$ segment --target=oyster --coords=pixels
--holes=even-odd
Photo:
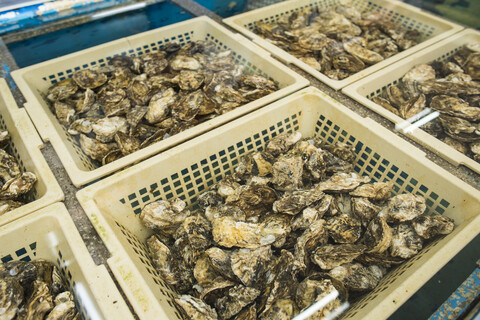
[[[174,247],[176,251],[183,259],[186,265],[191,267],[195,265],[196,260],[203,254],[205,250],[209,248],[211,244],[211,226],[208,220],[200,215],[191,215],[193,216],[186,217],[181,225],[177,229],[173,236],[175,240]]]
[[[4,200],[7,199],[15,199],[27,193],[31,190],[37,179],[34,173],[29,172],[25,172],[20,175],[5,182],[5,183],[0,190],[0,199]]]
[[[445,95],[438,95],[433,97],[430,103],[430,107],[441,112],[448,115],[458,117],[474,122],[480,121],[480,108],[476,107],[470,107],[468,103],[462,99]]]
[[[53,102],[59,100],[64,100],[71,97],[72,96],[77,92],[78,88],[78,86],[76,82],[72,79],[66,79],[56,83],[49,88],[47,92],[47,99]]]
[[[342,282],[345,286],[347,288],[353,291],[367,291],[371,290],[376,287],[379,282],[383,277],[386,271],[381,267],[374,265],[370,265],[368,268],[358,263],[351,263],[342,265],[330,270],[329,275],[335,279]]]
[[[280,299],[275,301],[271,308],[266,311],[263,315],[261,319],[268,320],[287,320],[292,319],[295,314],[298,313],[297,307],[294,301],[290,299]]]
[[[411,97],[417,96],[419,94],[418,85],[426,81],[426,80],[430,80],[435,79],[435,70],[429,65],[425,64],[421,64],[414,67],[405,74],[402,79],[402,82],[406,90],[407,95]]]
[[[88,89],[93,89],[98,87],[102,85],[106,82],[108,78],[104,73],[94,70],[84,69],[74,73],[72,78],[76,83],[80,87],[85,89],[90,88]]]
[[[43,319],[46,314],[52,310],[54,306],[53,302],[53,298],[49,291],[49,287],[44,281],[34,280],[33,284],[32,291],[30,295],[25,303],[25,308],[18,314],[19,318],[32,319]]]
[[[286,191],[280,199],[274,202],[272,208],[274,212],[278,212],[291,215],[295,215],[297,214],[306,207],[322,199],[324,195],[324,193],[314,188],[310,190]]]
[[[406,223],[401,223],[392,228],[392,243],[390,248],[390,252],[393,257],[399,257],[405,259],[407,259],[418,253],[423,247],[423,241],[421,237],[416,233],[414,228],[410,224]]]
[[[259,288],[266,280],[266,273],[267,273],[269,264],[272,258],[272,251],[269,245],[253,249],[238,249],[232,252],[231,259],[231,267],[233,272],[242,283],[247,287]]]
[[[145,118],[149,123],[154,124],[165,120],[168,116],[172,106],[176,103],[177,99],[176,94],[173,88],[169,88],[164,91],[156,94],[152,97],[150,101],[149,106],[145,115]]]
[[[218,315],[214,308],[211,307],[201,300],[192,296],[188,295],[183,295],[175,299],[176,304],[181,308],[183,314],[188,318],[194,320],[214,320],[218,319]]]
[[[384,219],[380,217],[376,217],[370,221],[366,231],[363,236],[363,242],[368,248],[367,253],[381,253],[385,251],[390,247],[392,240],[392,232],[390,227]]]
[[[386,200],[391,197],[393,190],[393,183],[389,182],[375,182],[377,183],[366,184],[360,185],[354,190],[349,193],[351,196],[367,198],[373,201],[382,201]]]
[[[425,198],[409,193],[397,195],[388,200],[387,206],[379,212],[379,216],[384,218],[388,222],[399,222],[410,221],[424,213],[425,209],[426,209]]]
[[[302,186],[303,162],[301,156],[288,155],[286,156],[280,156],[277,161],[273,165],[273,177],[272,182],[277,190],[286,191],[292,191],[297,189]]]
[[[188,292],[192,286],[192,270],[188,269],[183,262],[172,250],[155,236],[151,236],[147,241],[150,256],[156,269],[165,281],[170,285],[180,292]]]
[[[139,216],[145,226],[149,228],[160,232],[167,235],[173,235],[177,229],[185,220],[190,214],[190,210],[185,209],[186,203],[179,199],[173,199],[168,201],[164,200],[160,200],[146,205],[142,210]]]
[[[0,278],[0,318],[7,320],[14,319],[19,311],[20,304],[22,303],[24,296],[24,292],[22,287],[18,281],[14,278],[10,277],[6,277],[4,278]]]
[[[376,205],[366,198],[352,198],[351,200],[352,204],[351,209],[352,207],[352,213],[360,220],[363,227],[367,227],[371,219],[375,217],[379,213],[382,208]]]
[[[417,218],[412,221],[413,228],[414,228],[416,233],[425,239],[429,239],[436,236],[440,234],[448,234],[452,232],[454,228],[454,222],[451,218],[438,215],[428,216],[424,215]]]
[[[295,300],[299,308],[303,310],[309,307],[318,301],[324,298],[329,294],[337,290],[341,290],[340,292],[341,296],[345,288],[338,288],[334,285],[340,286],[339,283],[332,279],[323,276],[319,277],[314,274],[301,282],[297,288]],[[324,319],[330,315],[332,311],[340,307],[342,301],[345,297],[340,296],[330,302],[312,316],[316,319]]]
[[[292,133],[283,133],[279,135],[272,139],[267,143],[266,150],[268,152],[274,156],[278,156],[282,153],[287,152],[293,145],[299,141],[302,137],[301,133],[297,131]]]
[[[80,145],[85,154],[89,156],[93,159],[98,161],[102,161],[105,156],[110,152],[112,148],[110,146],[95,139],[90,138],[84,134],[80,134]]]
[[[297,238],[297,242],[295,245],[295,255],[297,259],[303,266],[308,267],[310,260],[308,257],[309,253],[319,246],[323,247],[327,243],[328,239],[328,232],[325,226],[325,220],[319,219],[314,222],[304,231],[302,235]]]
[[[359,244],[340,244],[338,245],[324,245],[319,247],[314,251],[312,259],[321,269],[325,270],[329,270],[344,264],[352,262],[366,250],[366,246]]]
[[[246,287],[242,285],[237,285],[229,289],[226,295],[222,297],[215,302],[215,308],[222,319],[229,319],[239,313],[245,307],[251,303],[257,298],[260,293],[260,291],[254,288]]]
[[[99,119],[92,125],[92,129],[96,136],[96,140],[97,140],[103,143],[107,143],[113,141],[116,133],[119,132],[128,133],[128,125],[126,119],[122,117],[109,117],[107,118]]]
[[[352,191],[357,188],[361,184],[370,182],[370,178],[366,176],[360,176],[354,172],[348,173],[341,173],[337,173],[332,176],[328,180],[320,182],[318,188],[325,192],[348,192]]]
[[[225,277],[229,279],[236,280],[236,276],[232,269],[231,252],[228,252],[217,247],[212,247],[205,251],[205,252],[210,261],[213,268],[220,274]]]
[[[74,320],[78,316],[72,294],[68,291],[66,291],[57,295],[54,300],[55,306],[45,319],[46,320]]]

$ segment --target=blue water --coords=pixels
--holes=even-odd
[[[48,60],[114,40],[189,19],[193,17],[180,8],[167,2],[163,2],[148,6],[142,9],[121,14],[84,24],[46,34],[33,38],[18,42],[11,43],[7,45],[19,68],[21,68]]]

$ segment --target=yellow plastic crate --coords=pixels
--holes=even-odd
[[[124,38],[12,72],[12,76],[27,100],[25,106],[40,134],[43,139],[52,143],[74,185],[78,187],[112,173],[126,166],[136,163],[148,157],[254,110],[308,85],[308,81],[274,59],[268,53],[254,45],[242,36],[231,32],[207,17],[201,17]],[[50,110],[48,104],[42,96],[51,84],[71,76],[74,71],[90,67],[106,65],[111,57],[118,55],[139,55],[158,50],[167,42],[176,41],[182,44],[198,40],[207,40],[216,41],[218,49],[229,49],[233,51],[238,64],[244,65],[247,72],[263,74],[273,78],[279,84],[280,90],[238,108],[138,151],[106,165],[99,167],[84,154],[75,138],[69,135]]]
[[[11,138],[7,151],[16,159],[22,171],[29,171],[34,173],[38,179],[32,190],[25,198],[31,202],[0,216],[0,226],[19,218],[46,206],[64,199],[64,195],[59,185],[42,154],[40,150],[44,146],[25,110],[19,109],[4,79],[0,79],[0,129],[9,131]]]
[[[356,153],[355,170],[360,174],[369,176],[375,181],[392,181],[396,193],[411,192],[423,195],[427,200],[428,211],[446,215],[454,219],[456,227],[453,233],[430,244],[417,255],[392,271],[382,280],[377,288],[352,306],[345,319],[382,319],[390,315],[474,237],[480,232],[480,192],[426,159],[425,154],[369,118],[363,118],[315,88],[307,88],[221,127],[165,152],[92,185],[78,192],[76,196],[112,255],[108,263],[135,310],[141,319],[181,319],[172,302],[175,293],[167,286],[152,266],[145,242],[152,232],[142,225],[138,216],[144,206],[154,200],[180,197],[191,205],[197,196],[223,177],[232,173],[242,155],[264,148],[269,139],[283,132],[300,131],[304,137],[317,136],[330,143],[341,141],[353,145]]]
[[[422,34],[420,43],[391,57],[386,59],[342,80],[334,80],[309,66],[291,54],[258,35],[252,31],[257,21],[267,22],[274,22],[284,15],[312,7],[325,8],[338,5],[342,0],[290,0],[265,7],[231,17],[224,19],[223,22],[242,33],[255,43],[269,51],[276,57],[287,64],[293,64],[297,66],[336,90],[340,89],[401,59],[415,52],[428,47],[438,41],[463,29],[463,27],[428,13],[413,6],[394,0],[351,0],[353,6],[361,12],[378,12],[396,24],[418,31]]]
[[[56,203],[4,226],[0,227],[0,262],[6,262],[14,260],[30,261],[36,259],[43,259],[53,263],[58,267],[68,288],[73,292],[76,305],[82,319],[134,319],[125,301],[116,287],[105,266],[96,266],[90,256],[63,203]]]
[[[379,114],[396,124],[403,122],[405,120],[373,102],[372,98],[379,95],[384,91],[386,87],[397,84],[410,69],[416,65],[425,63],[429,63],[437,60],[444,61],[449,59],[451,55],[455,54],[461,47],[470,42],[480,42],[480,32],[471,29],[467,29],[428,48],[390,66],[381,71],[344,88],[342,92]],[[406,135],[456,166],[463,165],[471,169],[480,174],[480,163],[470,158],[431,135],[420,129],[406,133]]]

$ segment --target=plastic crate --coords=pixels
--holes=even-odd
[[[259,48],[240,35],[233,33],[207,17],[200,17],[111,42],[12,72],[12,76],[27,100],[25,106],[40,134],[43,139],[52,143],[74,185],[78,187],[112,173],[124,167],[138,162],[146,158],[236,118],[308,85],[308,81],[272,58],[270,54]],[[166,43],[174,41],[184,44],[197,40],[207,40],[216,41],[218,49],[228,49],[233,50],[237,63],[245,66],[246,72],[263,74],[273,78],[279,84],[280,90],[231,111],[131,154],[106,165],[100,167],[84,154],[75,138],[69,135],[50,110],[43,94],[51,84],[71,76],[74,71],[86,68],[106,65],[113,56],[131,54],[139,55],[158,50]]]
[[[380,282],[379,286],[351,308],[344,319],[378,319],[387,317],[391,314],[474,237],[480,232],[480,192],[426,159],[425,154],[369,118],[363,118],[315,88],[307,88],[222,127],[205,134],[79,191],[77,197],[88,216],[104,241],[111,254],[108,263],[135,310],[141,319],[182,319],[171,303],[175,294],[157,274],[148,257],[146,239],[153,233],[142,225],[138,216],[144,206],[154,200],[180,197],[190,204],[194,203],[197,196],[223,177],[232,173],[243,154],[263,149],[269,139],[283,132],[297,130],[305,137],[318,136],[330,143],[342,141],[353,145],[356,153],[356,172],[369,176],[375,181],[392,181],[396,193],[411,192],[423,195],[427,200],[428,211],[447,215],[455,220],[456,228],[450,235],[433,242],[414,257],[392,271]]]
[[[413,6],[392,0],[352,0],[352,5],[361,12],[379,12],[389,20],[399,25],[418,31],[422,34],[420,43],[391,57],[386,59],[342,80],[334,80],[309,66],[291,54],[258,35],[252,32],[257,21],[274,22],[284,15],[312,7],[325,8],[339,4],[342,0],[290,0],[234,16],[223,20],[224,23],[241,32],[255,43],[269,51],[276,57],[288,64],[293,64],[297,66],[336,90],[340,89],[401,59],[419,50],[426,48],[436,42],[463,29],[463,27],[423,11]]]
[[[410,69],[416,65],[424,63],[428,63],[438,60],[444,61],[447,60],[464,45],[473,41],[480,41],[480,32],[471,29],[467,29],[428,48],[390,66],[379,72],[357,82],[343,89],[344,93],[397,125],[405,120],[370,100],[374,97],[382,94],[385,89],[389,86],[397,84]],[[406,133],[406,135],[456,166],[463,165],[471,169],[480,174],[480,163],[470,158],[419,128],[413,131]]]
[[[125,301],[116,287],[105,266],[96,266],[90,256],[63,203],[56,203],[0,228],[0,261],[5,263],[14,260],[30,261],[36,259],[43,259],[53,263],[59,268],[65,283],[74,296],[76,305],[82,319],[134,319]]]
[[[31,201],[18,208],[8,212],[0,216],[0,226],[10,222],[34,211],[41,208],[64,199],[64,195],[59,185],[42,154],[40,149],[44,146],[25,110],[19,109],[4,79],[0,79],[0,129],[9,131],[11,138],[7,150],[17,161],[22,172],[27,171],[33,172],[37,176],[37,181],[32,190],[23,199]]]

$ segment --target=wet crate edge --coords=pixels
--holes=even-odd
[[[11,138],[7,150],[10,150],[19,163],[21,170],[33,172],[37,177],[37,181],[34,186],[28,197],[32,197],[33,201],[0,216],[0,226],[8,223],[53,203],[63,200],[64,195],[60,187],[47,163],[40,150],[43,145],[34,127],[25,110],[19,109],[4,79],[0,79],[0,127],[9,131]]]
[[[479,233],[480,193],[476,190],[426,159],[425,154],[370,119],[361,117],[314,88],[307,88],[232,122],[227,126],[216,129],[92,185],[78,192],[77,198],[101,236],[112,255],[109,264],[138,314],[143,319],[153,319],[159,313],[171,319],[181,319],[172,301],[175,294],[158,275],[148,257],[145,241],[151,233],[139,221],[138,216],[143,206],[155,200],[179,197],[191,204],[198,195],[224,176],[231,173],[243,154],[261,149],[270,138],[282,132],[298,130],[305,136],[317,135],[330,143],[340,141],[354,145],[357,154],[355,171],[369,176],[376,181],[393,181],[396,193],[409,192],[425,195],[429,212],[446,214],[455,220],[457,227],[453,233],[430,246],[426,251],[394,272],[361,303],[346,317],[375,319],[392,313],[430,277],[474,236]],[[422,270],[417,276],[414,270]],[[448,194],[444,191],[448,184]],[[412,279],[406,277],[413,274]]]
[[[421,63],[427,63],[437,60],[446,60],[460,47],[470,41],[480,41],[480,32],[471,29],[467,29],[461,32],[443,40],[430,47],[394,64],[343,89],[342,92],[397,125],[405,120],[373,102],[370,99],[381,94],[386,87],[397,83],[410,68]],[[475,161],[422,130],[418,129],[405,135],[417,142],[456,166],[463,165],[480,174],[480,163]]]
[[[63,203],[57,203],[46,207],[0,228],[0,261],[5,262],[18,260],[29,261],[36,259],[44,259],[56,265],[59,269],[63,279],[73,293],[77,307],[81,315],[80,319],[134,319],[121,295],[104,266],[96,266],[89,254],[66,208]]]
[[[316,6],[321,7],[327,7],[340,2],[336,0],[293,0],[282,2],[224,19],[223,22],[246,36],[258,45],[270,52],[276,57],[288,64],[293,64],[310,74],[334,89],[338,90],[370,74],[374,73],[391,64],[404,58],[413,53],[428,47],[434,43],[463,29],[461,26],[423,11],[413,6],[394,0],[352,0],[354,6],[361,11],[370,10],[383,13],[392,21],[396,21],[407,27],[421,31],[423,35],[428,34],[429,38],[414,46],[376,64],[364,69],[357,73],[342,80],[334,80],[314,69],[292,55],[251,31],[255,21],[262,21],[266,22],[275,21],[285,14]]]
[[[207,17],[199,17],[175,24],[117,40],[18,70],[12,72],[12,76],[27,100],[25,107],[43,139],[51,142],[74,185],[78,187],[103,177],[132,164],[142,160],[250,112],[308,85],[308,81],[274,59],[262,49],[253,44],[241,35],[233,33]],[[140,55],[157,49],[166,42],[180,39],[185,43],[194,40],[203,40],[210,39],[216,41],[219,47],[226,47],[232,49],[237,58],[237,62],[246,66],[249,72],[266,74],[279,83],[281,89],[271,94],[242,106],[234,110],[175,135],[106,165],[99,167],[86,156],[80,148],[78,142],[68,134],[51,112],[42,94],[51,84],[71,76],[74,71],[90,67],[106,65],[111,57],[118,55],[135,54]]]

